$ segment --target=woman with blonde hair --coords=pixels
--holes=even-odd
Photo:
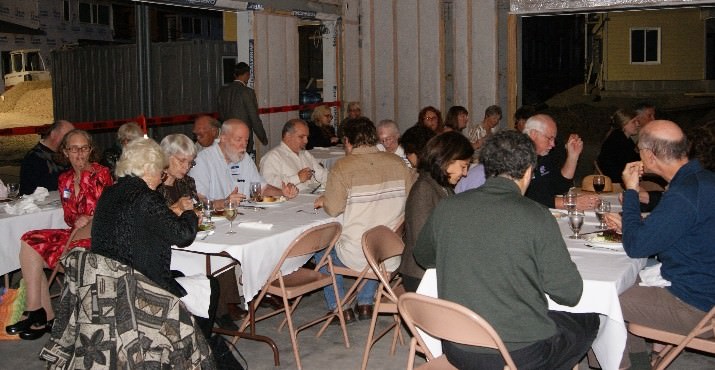
[[[627,163],[641,160],[636,150],[636,144],[631,138],[638,134],[640,125],[635,111],[624,109],[619,109],[611,116],[610,123],[610,128],[602,145],[597,160],[598,165],[603,174],[610,177],[613,183],[622,183],[622,172]]]
[[[327,105],[320,105],[314,109],[311,117],[311,121],[308,122],[309,132],[309,137],[306,149],[311,149],[315,147],[329,147],[338,144],[339,140],[331,123],[333,119],[332,111]]]
[[[58,154],[63,156],[62,161],[71,163],[70,169],[59,176],[58,186],[65,222],[71,227],[67,229],[50,229],[29,231],[21,237],[20,262],[22,274],[26,284],[26,310],[23,314],[24,319],[5,328],[8,334],[19,334],[21,339],[30,340],[38,339],[51,330],[55,316],[52,307],[47,279],[44,273],[44,268],[54,268],[63,252],[73,230],[81,228],[89,224],[92,220],[97,202],[106,187],[112,184],[113,180],[108,169],[97,163],[91,136],[85,131],[74,129],[66,134],[59,145]],[[90,239],[79,239],[71,243],[69,248],[79,247],[90,248]]]
[[[116,169],[117,183],[107,189],[98,203],[92,230],[92,252],[120,262],[134,268],[163,289],[180,298],[187,295],[187,291],[176,281],[170,267],[172,246],[185,247],[193,242],[197,232],[199,219],[193,208],[181,210],[178,214],[168,208],[163,196],[155,190],[162,184],[162,177],[168,161],[161,147],[151,139],[138,139],[131,142],[125,147]],[[197,319],[206,336],[210,335],[217,298],[215,286],[210,292],[203,292],[211,297],[211,305],[205,319]]]

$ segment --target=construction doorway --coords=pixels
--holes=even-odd
[[[313,22],[303,22],[298,26],[299,40],[299,84],[300,88],[299,95],[300,104],[310,104],[325,101],[323,86],[323,34],[327,29],[318,21]],[[311,110],[300,110],[300,117],[305,120],[310,120]]]

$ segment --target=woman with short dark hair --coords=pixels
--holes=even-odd
[[[427,144],[419,161],[418,167],[419,175],[408,196],[405,209],[405,233],[404,238],[405,246],[399,271],[402,275],[404,285],[407,291],[415,291],[424,273],[424,269],[417,265],[413,256],[412,251],[423,226],[432,211],[441,200],[454,194],[454,188],[458,181],[466,175],[474,151],[468,139],[458,132],[448,132],[432,138]]]

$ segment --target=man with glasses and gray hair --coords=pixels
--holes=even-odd
[[[378,150],[394,154],[400,157],[408,167],[412,167],[406,156],[405,152],[399,142],[400,136],[399,128],[393,120],[385,119],[378,123],[377,128],[378,139],[379,143],[377,145]]]
[[[556,199],[556,195],[566,193],[573,185],[573,180],[580,155],[583,149],[583,142],[577,134],[570,134],[566,143],[565,148],[567,153],[565,163],[560,167],[552,149],[556,146],[557,128],[556,123],[551,116],[544,114],[538,114],[531,117],[526,121],[523,133],[528,135],[533,142],[537,155],[537,163],[534,169],[532,179],[525,195],[529,198],[551,208],[564,208],[563,202],[561,198]],[[579,196],[577,202],[577,209],[588,209],[594,207],[598,198],[593,196]]]

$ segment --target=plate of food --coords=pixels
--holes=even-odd
[[[270,196],[264,196],[261,202],[250,202],[251,205],[255,205],[263,207],[269,206],[276,206],[286,201],[287,199],[283,196],[278,197]]]
[[[587,246],[590,246],[598,248],[602,248],[619,251],[623,251],[622,235],[613,230],[607,230],[601,233],[584,236],[587,241]]]

